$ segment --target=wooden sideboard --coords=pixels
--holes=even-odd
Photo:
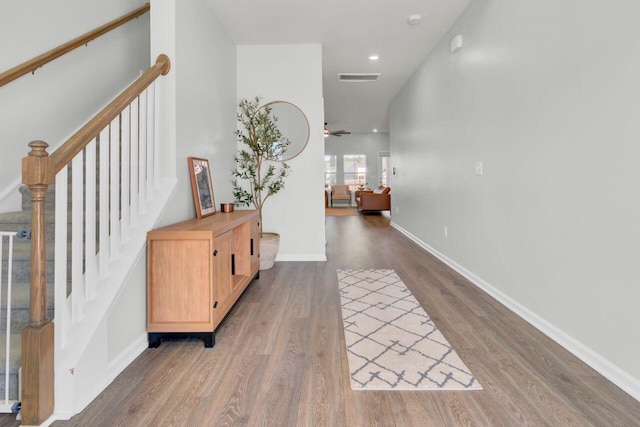
[[[158,347],[163,338],[194,337],[203,339],[206,347],[213,347],[215,340],[214,331],[251,281],[259,276],[259,216],[256,210],[240,210],[229,213],[218,213],[204,218],[188,220],[151,231],[147,233],[147,329],[150,347]]]

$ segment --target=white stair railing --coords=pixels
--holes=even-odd
[[[155,127],[155,85],[152,84],[128,106],[81,151],[74,158],[70,165],[60,170],[56,176],[55,187],[56,212],[66,212],[70,214],[71,221],[55,221],[55,313],[56,345],[63,350],[68,343],[70,326],[85,320],[87,302],[92,300],[98,293],[97,284],[109,274],[112,262],[121,256],[121,246],[128,241],[130,231],[145,213],[145,208],[152,199],[158,184],[152,181],[157,174],[158,163],[154,158],[155,147],[154,132],[144,131]]]
[[[160,54],[153,65],[50,155],[46,151],[48,144],[43,141],[32,141],[28,146],[32,149],[23,160],[23,183],[28,185],[32,195],[31,282],[30,323],[22,332],[23,414],[31,424],[43,422],[42,413],[52,413],[54,401],[56,413],[74,415],[75,402],[85,397],[82,392],[74,393],[74,384],[84,387],[89,385],[91,375],[81,370],[74,376],[75,370],[90,342],[96,336],[104,339],[105,331],[98,327],[116,300],[144,248],[146,232],[155,226],[175,187],[176,180],[161,173],[155,154],[164,152],[155,141],[155,97],[156,79],[170,71],[170,59]],[[55,183],[55,207],[54,282],[55,322],[51,322],[46,313],[46,189]],[[87,355],[88,363],[97,362]],[[106,376],[98,382],[109,381]]]
[[[0,320],[0,328],[2,328],[2,322],[4,321],[5,344],[4,383],[4,393],[0,402],[0,413],[11,413],[18,400],[10,400],[10,365],[11,343],[11,325],[12,303],[12,294],[13,240],[17,233],[11,232],[0,231],[0,307],[3,307],[3,288],[6,288],[6,301],[4,305],[6,308],[6,316]],[[7,267],[7,271],[5,276],[4,269],[5,263],[3,259],[5,241],[8,241],[8,247],[6,263]]]

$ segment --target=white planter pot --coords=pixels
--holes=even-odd
[[[278,250],[280,237],[278,233],[270,233],[264,232],[260,240],[260,270],[265,270],[269,269],[273,267]]]

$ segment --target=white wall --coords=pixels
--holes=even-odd
[[[236,47],[221,28],[204,0],[192,0],[188,2],[178,2],[174,0],[157,0],[152,6],[152,59],[161,53],[168,54],[172,62],[170,73],[159,80],[162,87],[161,112],[164,144],[169,146],[169,158],[163,160],[167,166],[166,176],[176,173],[178,180],[177,189],[158,226],[196,217],[187,163],[187,156],[208,158],[213,171],[213,181],[216,198],[228,199],[231,194],[231,186],[228,182],[228,172],[233,167],[236,148],[235,139],[235,111],[236,92],[235,87]],[[127,282],[107,321],[109,332],[108,347],[109,363],[116,363],[142,337],[146,343],[146,260],[143,253]],[[122,313],[137,313],[127,317],[127,329],[122,328]]]
[[[236,46],[226,33],[204,0],[176,2],[175,25],[175,66],[173,70],[175,82],[175,150],[174,165],[178,179],[178,188],[166,214],[163,218],[162,225],[196,217],[195,208],[187,162],[189,156],[208,159],[211,167],[215,202],[218,210],[220,203],[233,201],[229,174],[235,164],[236,142],[235,136],[236,124]]]
[[[94,114],[149,67],[149,13],[140,17],[61,57],[37,70],[34,75],[28,74],[0,88],[0,150],[2,157],[0,172],[0,212],[15,211],[21,209],[17,188],[21,180],[21,158],[29,153],[28,143],[33,140],[45,140],[50,146],[49,153],[67,139]],[[107,2],[94,0],[69,0],[61,3],[42,0],[4,2],[0,16],[0,72],[5,71],[135,9],[144,4],[145,0],[116,0]]]
[[[367,170],[366,181],[370,188],[375,188],[380,184],[379,161],[379,152],[390,152],[390,143],[389,134],[380,133],[372,134],[350,134],[339,137],[331,136],[325,139],[325,146],[324,151],[325,155],[337,155],[337,161],[336,184],[344,184],[343,156],[346,154],[365,154]]]
[[[640,251],[640,201],[636,192],[640,177],[640,129],[638,122],[640,115],[640,28],[636,22],[640,12],[640,2],[629,0],[606,2],[571,0],[564,1],[475,0],[391,103],[391,146],[398,173],[394,182],[394,202],[400,210],[393,215],[394,224],[453,262],[521,314],[640,399],[640,341],[636,339],[640,321],[638,306],[640,295],[637,264]],[[448,43],[456,33],[464,35],[464,49],[451,56]],[[475,161],[483,161],[484,175],[475,176]],[[448,226],[448,239],[442,232]]]
[[[146,330],[146,310],[139,305],[140,301],[146,302],[146,261],[146,251],[142,250],[138,255],[137,261],[119,295],[108,314],[99,324],[82,356],[74,367],[73,377],[73,406],[68,408],[60,401],[67,400],[56,398],[56,417],[60,419],[66,419],[82,410],[120,374],[148,345]],[[60,381],[60,376],[56,376],[56,381]]]
[[[323,136],[324,118],[322,92],[322,58],[321,46],[316,44],[302,45],[258,45],[238,46],[237,60],[238,84],[238,98],[252,98],[260,95],[265,102],[280,100],[288,101],[298,106],[307,116],[311,131],[310,139],[304,151],[298,156],[287,162],[291,168],[291,175],[285,180],[285,189],[270,198],[263,209],[264,231],[277,232],[281,237],[277,261],[326,261],[324,219],[323,172],[324,140]]]
[[[188,2],[178,2],[174,0],[157,0],[152,6],[152,58],[162,53],[168,54],[172,62],[171,72],[159,80],[163,90],[160,110],[163,143],[169,147],[169,159],[162,159],[166,164],[166,176],[177,175],[178,180],[177,189],[158,226],[196,217],[187,163],[187,156],[208,158],[213,171],[213,184],[216,198],[228,199],[232,193],[227,172],[233,167],[236,148],[235,139],[235,111],[236,92],[235,87],[236,47],[223,30],[204,0],[192,0]],[[144,273],[146,258],[142,256],[132,273],[119,299],[112,310],[109,320],[109,345],[110,363],[122,357],[121,353],[142,336],[146,337],[146,277]],[[129,318],[128,330],[122,330],[120,317],[123,312],[144,313]]]

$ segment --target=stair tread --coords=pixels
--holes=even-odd
[[[13,258],[14,262],[18,261],[31,260],[31,240],[22,239],[18,239],[14,241],[13,250]],[[47,259],[53,259],[55,251],[55,246],[51,241],[46,244]]]
[[[30,225],[31,223],[31,211],[18,211],[16,212],[8,212],[0,214],[0,223],[21,223],[23,222]],[[55,212],[45,212],[45,218],[46,222],[54,222],[55,216]]]

